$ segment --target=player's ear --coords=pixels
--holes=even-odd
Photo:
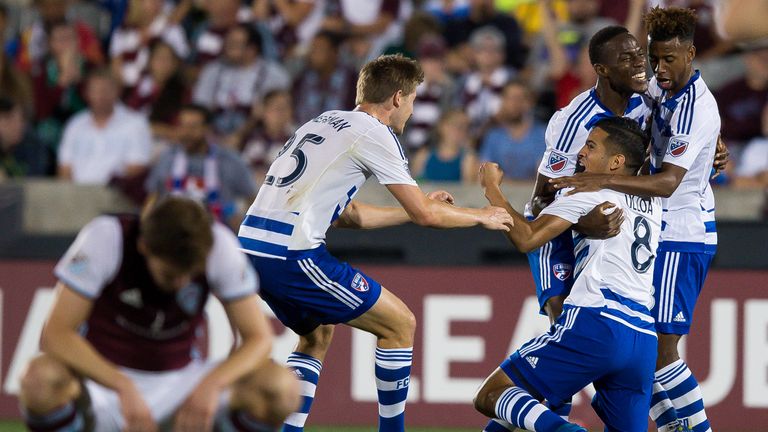
[[[617,154],[612,157],[610,162],[609,164],[609,168],[612,172],[613,171],[621,169],[625,165],[626,161],[625,156],[622,154]]]
[[[592,65],[597,75],[603,77],[607,77],[608,75],[608,71],[606,66],[602,64],[598,63]]]
[[[696,53],[696,49],[695,44],[691,43],[688,49],[687,53],[687,57],[686,59],[689,64],[693,62],[693,60],[695,57]]]
[[[393,95],[392,100],[393,105],[395,108],[399,108],[402,103],[402,100],[404,96],[402,90],[399,90]]]

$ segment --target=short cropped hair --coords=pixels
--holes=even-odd
[[[204,266],[213,244],[212,218],[205,208],[199,203],[187,198],[169,196],[159,200],[143,215],[140,226],[140,234],[148,253],[169,263],[181,269],[192,270],[200,266]]]
[[[588,51],[590,63],[593,65],[598,64],[603,62],[605,53],[603,52],[606,44],[616,37],[622,34],[628,34],[629,30],[625,27],[616,25],[603,28],[593,35],[589,42]]]
[[[197,113],[202,116],[205,124],[210,125],[213,120],[213,115],[209,109],[203,105],[194,103],[188,103],[183,105],[179,111],[180,112],[184,111],[188,111]]]
[[[682,41],[693,41],[696,22],[696,14],[694,10],[686,8],[679,8],[673,7],[667,8],[653,7],[644,17],[645,28],[651,40],[660,41],[666,41],[677,38]]]
[[[363,66],[357,82],[356,104],[371,103],[382,103],[399,91],[402,91],[404,95],[410,95],[424,79],[424,73],[416,61],[398,54],[396,55],[382,55]]]
[[[625,158],[625,166],[637,172],[642,166],[645,160],[647,146],[649,141],[647,135],[640,127],[636,121],[628,118],[611,116],[599,120],[594,127],[599,128],[607,133],[606,143],[613,154],[622,154]]]

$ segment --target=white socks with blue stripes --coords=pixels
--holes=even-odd
[[[553,431],[569,423],[535,399],[526,391],[519,387],[510,387],[502,393],[496,403],[495,412],[498,418],[504,420],[517,427],[531,431]]]
[[[288,357],[287,366],[293,368],[300,382],[302,399],[302,403],[298,411],[288,416],[283,427],[283,432],[302,432],[314,398],[317,385],[322,367],[322,362],[315,358],[306,354],[298,352],[294,352]]]
[[[379,413],[379,432],[401,432],[405,431],[404,420],[404,414],[410,378],[413,347],[391,349],[377,348],[375,355],[375,366],[376,386],[378,391]]]
[[[695,432],[712,432],[705,411],[701,392],[698,383],[687,365],[681,358],[656,372],[656,380],[665,390],[677,414],[677,418],[681,421],[684,428],[689,428]]]

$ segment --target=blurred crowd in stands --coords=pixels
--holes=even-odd
[[[414,176],[424,180],[474,182],[479,162],[499,162],[510,181],[532,181],[543,153],[546,123],[553,112],[596,82],[585,48],[591,36],[602,27],[619,22],[645,42],[641,18],[648,7],[673,5],[695,8],[698,16],[696,65],[716,95],[723,121],[722,134],[733,155],[728,171],[716,180],[721,187],[768,189],[768,45],[742,48],[720,39],[714,29],[711,0],[167,0],[0,0],[0,179],[33,176],[52,176],[77,183],[116,186],[138,202],[157,194],[184,193],[200,198],[223,220],[236,220],[238,199],[248,203],[263,180],[266,169],[297,126],[328,109],[352,109],[355,105],[355,79],[361,64],[382,53],[401,53],[421,61],[426,81],[418,87],[414,113],[401,140],[408,151]]]

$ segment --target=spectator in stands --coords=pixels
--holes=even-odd
[[[217,133],[223,135],[231,134],[243,126],[254,103],[259,103],[267,92],[276,89],[287,89],[290,85],[290,78],[281,65],[261,57],[261,37],[253,27],[247,24],[239,24],[229,30],[226,36],[223,58],[205,65],[193,91],[193,102],[202,105],[214,113],[214,128]]]
[[[263,181],[267,170],[285,144],[291,137],[296,127],[294,121],[292,98],[290,92],[282,90],[273,90],[265,95],[263,102],[263,109],[254,111],[247,127],[241,134],[242,138],[237,143],[237,148],[245,162],[249,165],[257,181]]]
[[[451,110],[444,113],[437,124],[435,146],[431,148],[422,147],[413,159],[412,166],[414,177],[426,181],[471,183],[476,181],[479,167],[475,153],[471,148],[471,141],[468,133],[469,119],[463,111],[457,110]]]
[[[304,66],[294,80],[293,88],[294,106],[296,107],[295,118],[301,124],[328,110],[335,109],[352,110],[355,105],[355,84],[357,80],[357,75],[356,71],[339,61],[339,48],[343,39],[338,35],[330,32],[322,31],[315,36],[308,50]]]
[[[470,117],[473,130],[477,130],[498,111],[500,102],[499,95],[507,82],[515,76],[515,71],[505,66],[504,62],[505,50],[505,42],[504,35],[494,27],[488,26],[476,30],[469,39],[474,59],[474,70],[465,77],[461,86],[460,102]]]
[[[162,40],[157,40],[150,44],[150,57],[147,71],[142,77],[127,99],[128,106],[144,114],[149,120],[154,138],[161,141],[175,141],[177,130],[176,123],[180,107],[189,102],[190,96],[190,90],[184,79],[182,67],[182,61],[171,46]]]
[[[150,52],[149,45],[156,40],[162,40],[173,48],[177,56],[183,59],[189,55],[189,48],[185,33],[180,26],[169,21],[170,10],[165,10],[163,0],[131,0],[125,23],[114,32],[110,45],[111,65],[116,76],[120,78],[124,87],[131,90],[137,85],[149,62]]]
[[[218,58],[224,53],[225,37],[230,30],[239,24],[251,22],[251,13],[246,7],[241,5],[241,0],[203,0],[202,4],[208,19],[197,29],[193,33],[194,58],[196,66],[202,66]]]
[[[74,25],[64,21],[53,24],[49,30],[49,50],[38,66],[33,69],[32,74],[34,91],[35,115],[38,135],[47,145],[53,149],[59,144],[63,128],[70,117],[86,107],[85,101],[82,96],[85,77],[95,66],[86,59],[79,50],[76,29]]]
[[[437,18],[443,25],[452,20],[463,20],[468,18],[470,9],[468,0],[428,0],[423,2],[423,9]]]
[[[40,176],[49,175],[51,170],[51,156],[49,150],[43,142],[37,139],[32,129],[27,124],[21,106],[9,99],[0,98],[0,181],[5,178]]]
[[[464,45],[471,40],[471,35],[481,28],[490,26],[499,31],[502,35],[505,42],[503,49],[505,50],[504,61],[508,66],[519,69],[525,64],[527,50],[523,43],[523,37],[521,29],[516,20],[510,15],[502,13],[497,10],[493,0],[470,0],[468,17],[449,20],[444,27],[444,36],[451,48]],[[465,56],[472,55],[467,52]]]
[[[302,0],[298,1],[284,0],[253,0],[252,5],[253,19],[266,24],[267,28],[274,38],[277,46],[278,56],[283,59],[295,55],[294,49],[301,43],[308,43],[312,35],[308,33],[313,27],[316,31],[320,24],[324,7],[324,0]],[[310,21],[308,29],[306,21]]]
[[[535,179],[539,163],[544,150],[544,142],[546,125],[535,119],[533,114],[534,98],[527,84],[521,81],[512,81],[504,87],[502,94],[501,105],[499,112],[495,117],[495,124],[489,128],[482,138],[479,156],[480,162],[496,162],[503,169],[508,180],[530,181]]]
[[[81,184],[90,184],[105,185],[119,179],[127,181],[138,178],[145,174],[150,158],[152,142],[149,124],[141,115],[132,111],[118,103],[119,83],[108,69],[99,69],[89,75],[86,82],[85,96],[89,109],[76,114],[66,125],[58,155],[58,174],[59,178]]]
[[[725,85],[714,93],[719,106],[722,120],[722,138],[730,145],[744,144],[752,139],[762,135],[761,124],[761,114],[768,97],[768,47],[748,52],[743,55],[744,62],[746,67],[744,76],[737,79]]]
[[[352,52],[364,62],[381,54],[387,46],[398,41],[402,34],[404,22],[409,18],[412,8],[409,0],[378,0],[358,1],[328,0],[325,18],[321,26],[322,30],[338,33],[346,33],[351,37],[350,42],[353,46]]]
[[[17,64],[21,70],[28,72],[43,59],[48,50],[48,34],[53,24],[68,20],[68,2],[61,0],[33,0],[32,4],[38,13],[38,18],[27,27],[22,30],[18,43],[18,49],[16,55]],[[77,31],[78,45],[82,55],[90,62],[99,65],[104,64],[104,57],[99,40],[90,27],[82,21],[73,20],[72,23]]]
[[[257,189],[248,168],[236,152],[217,145],[210,141],[209,134],[211,116],[206,108],[198,105],[187,105],[179,112],[179,123],[178,144],[161,155],[157,163],[153,166],[144,186],[151,197],[160,197],[171,194],[182,195],[200,202],[219,220],[234,228],[239,225],[242,215],[238,208],[238,200],[249,202],[255,197]]]
[[[445,63],[445,57],[447,50],[442,36],[433,34],[423,37],[418,47],[417,52],[418,59],[424,72],[424,80],[416,89],[413,113],[405,133],[404,142],[410,153],[416,151],[427,143],[430,133],[444,111],[450,108],[455,101],[457,88],[455,81],[446,70]]]
[[[6,55],[5,50],[0,50],[0,96],[8,98],[22,107],[26,117],[31,118],[33,111],[33,96],[32,87],[28,77],[23,74],[13,63],[12,58]]]
[[[9,11],[6,5],[0,2],[0,51],[2,51],[4,55],[9,55],[13,50],[13,41],[7,41],[6,37],[9,30],[8,25],[8,15]]]
[[[742,152],[740,162],[736,168],[735,175],[731,183],[733,187],[745,189],[763,189],[768,192],[768,105],[765,105],[762,115],[762,135],[752,139],[747,145]]]

